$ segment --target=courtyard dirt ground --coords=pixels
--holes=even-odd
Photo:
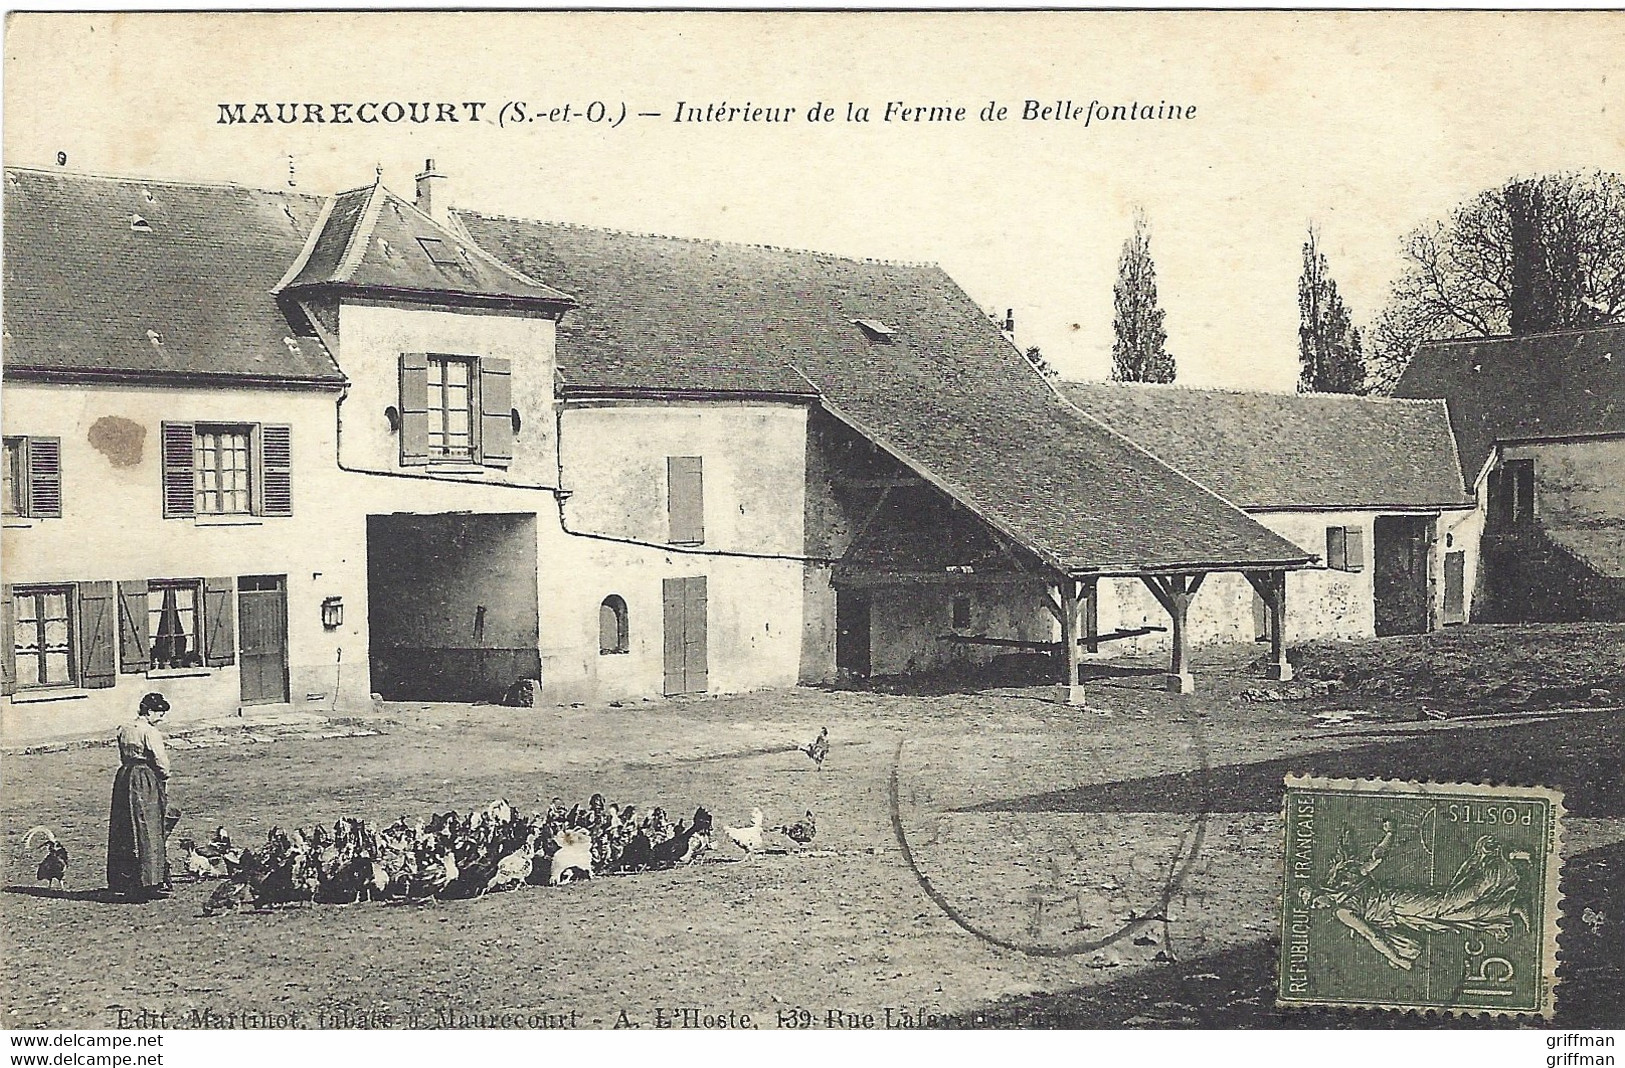
[[[732,826],[760,805],[770,824],[815,811],[819,837],[809,846],[745,858],[721,836],[705,861],[683,868],[427,905],[372,903],[202,916],[212,884],[179,881],[173,899],[137,906],[109,903],[100,891],[113,753],[104,746],[6,756],[0,794],[5,826],[0,948],[4,1026],[113,1027],[161,1011],[168,1026],[190,1026],[206,1013],[250,1012],[270,1019],[462,1026],[505,1014],[537,1022],[572,1015],[581,1026],[655,1023],[687,1009],[755,1026],[873,1021],[1042,1026],[1519,1026],[1519,1021],[1447,1021],[1413,1014],[1275,1010],[1273,1000],[1281,779],[1289,771],[1343,776],[1542,783],[1567,791],[1558,1028],[1625,1025],[1625,712],[1598,679],[1616,670],[1622,627],[1528,630],[1540,663],[1570,665],[1555,683],[1588,700],[1559,708],[1491,678],[1471,706],[1442,700],[1455,684],[1443,669],[1408,689],[1373,691],[1361,665],[1420,656],[1459,672],[1513,673],[1504,628],[1451,634],[1452,657],[1426,657],[1426,639],[1374,642],[1311,654],[1347,686],[1306,700],[1256,701],[1255,649],[1205,649],[1196,662],[1201,694],[1171,697],[1132,664],[1103,664],[1083,710],[1057,705],[1049,687],[980,687],[949,681],[855,691],[809,689],[564,709],[400,704],[357,715],[339,729],[242,725],[191,735],[175,747],[172,798],[186,813],[181,829],[205,837],[221,824],[247,844],[273,826],[470,808],[504,796],[525,809],[603,791],[611,800],[688,815],[701,803]],[[68,893],[38,889],[22,837],[35,824],[50,825],[74,854]],[[792,747],[828,725],[834,749],[822,772]]]

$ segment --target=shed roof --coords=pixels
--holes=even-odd
[[[1468,485],[1475,482],[1496,441],[1625,433],[1625,323],[1586,329],[1507,337],[1445,340],[1423,343],[1395,388],[1398,396],[1444,398],[1458,442],[1463,476]]]
[[[579,296],[581,306],[560,322],[558,351],[565,392],[712,391],[816,395],[831,412],[863,432],[999,529],[1063,571],[1136,571],[1205,566],[1299,566],[1309,558],[1303,551],[1109,429],[1079,414],[1041,378],[980,308],[938,267],[850,259],[816,253],[618,232],[460,212],[460,222],[480,245],[529,274],[545,278]],[[890,334],[883,338],[857,324],[860,319],[884,322]]]
[[[51,374],[247,379],[278,383],[340,384],[344,375],[317,339],[301,336],[269,293],[303,246],[322,209],[323,199],[289,192],[268,192],[227,185],[184,184],[7,168],[5,180],[4,321],[6,371]]]
[[[1449,422],[1443,401],[1398,400],[1335,394],[1296,394],[1187,388],[1167,385],[1066,382],[1061,390],[1074,404],[1144,446],[1203,485],[1248,509],[1324,509],[1429,508],[1467,505]]]

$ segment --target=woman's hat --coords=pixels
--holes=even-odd
[[[162,693],[156,692],[148,692],[141,700],[139,706],[139,713],[145,715],[169,712],[170,704]]]

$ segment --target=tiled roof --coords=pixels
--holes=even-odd
[[[631,234],[461,213],[459,220],[479,244],[497,256],[576,295],[581,304],[559,324],[558,355],[566,391],[756,391],[812,395],[992,523],[1061,569],[1117,571],[1225,564],[1302,564],[1305,553],[1107,429],[1079,415],[1041,379],[987,317],[939,268],[853,260],[806,252]],[[857,325],[859,320],[883,321],[891,331],[889,341]]]
[[[1400,397],[1441,397],[1447,402],[1460,453],[1464,480],[1474,483],[1496,440],[1618,433],[1625,432],[1625,324],[1580,330],[1498,338],[1464,339],[1423,343],[1395,388]]]
[[[1625,579],[1625,521],[1613,521],[1586,527],[1567,527],[1542,525],[1546,535],[1604,577],[1612,579]]]
[[[1071,382],[1062,384],[1062,392],[1079,407],[1145,447],[1204,486],[1248,509],[1426,507],[1467,504],[1444,403],[1330,394],[1294,394],[1191,389],[1178,386]]]
[[[566,294],[521,274],[385,189],[380,183],[335,195],[302,257],[290,267],[279,291],[311,286],[330,285],[404,293],[459,296],[569,306],[575,302]]]
[[[318,340],[298,335],[269,293],[302,247],[323,205],[321,198],[240,188],[103,178],[7,168],[4,192],[4,311],[6,372],[166,375],[338,384],[344,377]]]

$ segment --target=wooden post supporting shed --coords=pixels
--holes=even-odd
[[[1088,592],[1080,582],[1063,575],[1055,584],[1055,594],[1046,596],[1046,604],[1060,623],[1063,671],[1060,696],[1064,704],[1081,706],[1084,702],[1084,687],[1079,683],[1080,653],[1080,609]]]
[[[1273,680],[1285,682],[1293,679],[1293,670],[1287,659],[1284,637],[1284,622],[1286,598],[1286,575],[1284,571],[1249,571],[1243,573],[1263,601],[1270,646],[1270,661],[1266,668],[1267,677]]]
[[[1194,678],[1189,670],[1188,657],[1187,617],[1190,604],[1205,579],[1207,572],[1197,572],[1193,574],[1142,574],[1142,580],[1170,616],[1172,645],[1169,674],[1165,677],[1169,692],[1188,694],[1194,691]]]

